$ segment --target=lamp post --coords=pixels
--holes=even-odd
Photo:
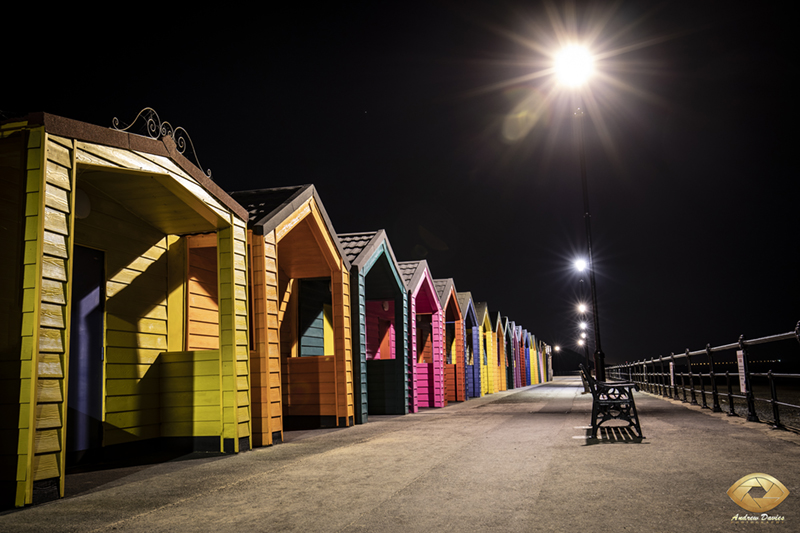
[[[577,90],[578,106],[574,114],[576,127],[583,198],[588,255],[588,264],[584,267],[589,269],[589,273],[593,321],[595,340],[595,351],[594,356],[597,380],[605,381],[604,353],[602,352],[597,301],[594,264],[593,262],[590,214],[583,132],[583,118],[584,114],[581,103],[580,86],[587,81],[592,72],[592,57],[585,48],[573,46],[566,48],[556,56],[555,65],[555,70],[560,82]]]

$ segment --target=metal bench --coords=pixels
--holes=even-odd
[[[616,382],[603,382],[595,380],[582,364],[580,366],[581,372],[588,385],[593,398],[592,411],[592,438],[597,439],[598,427],[609,420],[622,420],[628,422],[628,428],[632,429],[641,440],[643,437],[633,395],[633,390],[640,390],[636,383]]]

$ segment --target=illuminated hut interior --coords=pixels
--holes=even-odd
[[[373,232],[339,234],[339,239],[351,267],[352,292],[354,384],[355,396],[355,423],[367,423],[369,414],[407,414],[408,410],[407,303],[407,293],[399,272],[396,259],[384,230]]]
[[[485,302],[476,302],[475,307],[478,320],[479,347],[478,360],[479,367],[476,369],[477,383],[480,396],[492,393],[492,387],[490,379],[490,358],[489,353],[495,354],[495,348],[493,345],[493,328],[489,317],[488,304]]]
[[[441,304],[444,316],[444,365],[445,387],[445,402],[458,401],[464,401],[466,397],[464,369],[464,333],[462,312],[459,306],[453,278],[433,280]]]
[[[469,292],[459,292],[457,296],[459,307],[462,311],[463,316],[464,342],[464,364],[465,386],[465,395],[466,399],[480,396],[480,364],[479,359],[480,349],[478,321],[471,293]]]
[[[420,407],[444,407],[443,349],[441,307],[428,267],[425,260],[397,263],[408,293],[409,355],[411,362],[410,369],[409,412],[417,412]]]
[[[8,184],[7,213],[19,219],[5,230],[11,252],[2,277],[10,298],[2,307],[3,321],[20,327],[3,340],[2,404],[6,425],[0,445],[0,497],[19,506],[64,496],[65,471],[73,465],[133,457],[166,447],[235,452],[250,448],[246,282],[246,212],[177,150],[176,139],[168,131],[163,137],[152,138],[38,113],[0,126],[0,151],[3,183]],[[160,126],[156,113],[146,109],[144,116]]]
[[[252,355],[253,426],[256,446],[265,446],[281,438],[284,429],[348,426],[354,424],[353,372],[351,354],[350,295],[349,266],[333,228],[313,185],[295,186],[236,192],[230,194],[248,210],[250,217],[254,314],[253,318],[254,348]]]

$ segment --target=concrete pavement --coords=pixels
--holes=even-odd
[[[340,430],[287,435],[287,443],[232,456],[170,462],[97,475],[67,476],[67,486],[90,482],[103,484],[65,499],[0,515],[0,531],[323,531],[339,532],[450,531],[728,531],[760,527],[753,523],[731,522],[732,516],[749,514],[726,495],[727,488],[744,476],[755,472],[773,475],[791,492],[786,500],[767,514],[784,520],[769,524],[777,530],[800,532],[800,437],[642,393],[635,395],[645,439],[640,442],[611,431],[597,444],[586,439],[592,400],[574,379],[561,378],[555,382],[506,392],[401,417],[374,417],[369,424]]]

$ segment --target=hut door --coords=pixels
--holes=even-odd
[[[104,304],[105,294],[103,289],[105,280],[104,252],[75,245],[73,253],[73,270],[70,344],[67,407],[67,460],[71,463],[76,463],[102,446],[102,414],[104,323]]]

